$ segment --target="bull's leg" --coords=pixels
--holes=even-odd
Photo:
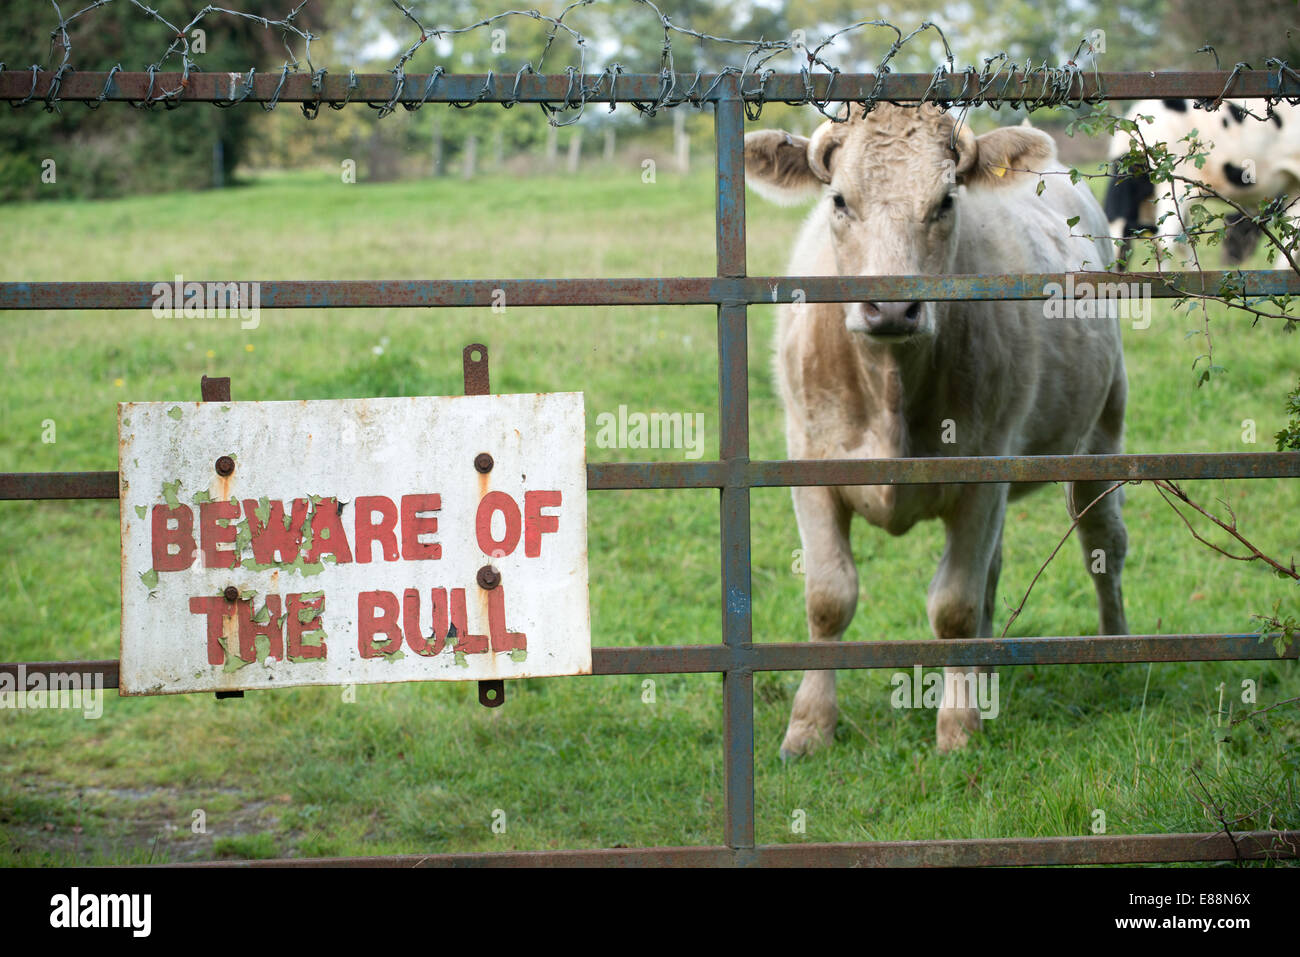
[[[1001,564],[1001,534],[1005,515],[1008,487],[1004,484],[966,485],[957,504],[945,521],[947,537],[945,551],[929,589],[927,611],[934,636],[941,639],[965,639],[991,636],[994,597]],[[978,701],[973,695],[981,674],[990,670],[982,667],[946,667],[943,698],[937,717],[937,746],[941,753],[965,746],[971,734],[982,727]]]
[[[831,487],[796,487],[792,491],[804,555],[806,611],[810,641],[838,641],[847,628],[855,610],[858,592],[858,578],[850,547],[849,528],[852,514]],[[780,750],[782,759],[804,754],[832,741],[837,719],[835,671],[806,671],[794,700],[789,726]]]
[[[992,637],[993,621],[995,612],[996,594],[1002,566],[1002,548],[1003,534],[1000,526],[990,561],[987,575],[984,602],[977,637]]]
[[[1127,537],[1122,515],[1124,489],[1119,488],[1094,503],[1078,522],[1079,538],[1085,563],[1093,582],[1097,597],[1099,616],[1099,635],[1126,635],[1128,630],[1123,604],[1121,576],[1127,548]],[[1078,482],[1067,485],[1067,503],[1072,519],[1114,484],[1102,482]]]
[[[1128,630],[1123,603],[1121,578],[1127,547],[1127,535],[1122,516],[1124,488],[1116,489],[1098,500],[1115,483],[1101,482],[1066,483],[1067,504],[1072,520],[1088,509],[1078,521],[1079,538],[1085,564],[1092,579],[1097,596],[1099,615],[1099,635],[1126,635]],[[1122,427],[1127,384],[1121,369],[1101,417],[1088,439],[1087,448],[1091,454],[1117,454],[1123,452]]]

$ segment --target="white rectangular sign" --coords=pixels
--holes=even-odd
[[[586,524],[585,412],[582,393],[312,401],[119,403],[122,582],[121,693],[130,695],[421,680],[478,680],[591,673]]]

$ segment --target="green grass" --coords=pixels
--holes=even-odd
[[[717,675],[656,676],[654,704],[643,704],[644,676],[512,681],[503,709],[480,708],[472,685],[360,686],[351,705],[333,688],[298,688],[219,702],[209,695],[119,699],[110,692],[99,721],[68,711],[0,712],[0,860],[9,863],[130,862],[200,858],[445,852],[721,843],[723,812],[722,683]],[[891,709],[889,672],[840,672],[841,719],[835,746],[788,767],[776,759],[798,673],[756,675],[756,828],[759,843],[1088,834],[1098,808],[1110,834],[1212,829],[1190,768],[1241,814],[1275,800],[1240,826],[1298,826],[1295,722],[1240,727],[1220,750],[1214,734],[1221,682],[1239,714],[1241,680],[1257,682],[1259,707],[1300,694],[1295,661],[1003,668],[1002,713],[964,754],[936,755],[933,713]],[[236,400],[460,393],[460,347],[474,340],[490,344],[494,391],[585,391],[590,460],[671,459],[682,452],[597,448],[594,416],[618,408],[706,413],[705,458],[717,456],[715,319],[711,308],[647,308],[265,311],[258,330],[240,330],[237,320],[160,319],[136,312],[5,313],[0,471],[115,469],[115,401],[197,398],[201,375],[230,375]],[[713,271],[713,183],[706,171],[644,185],[639,169],[591,176],[345,185],[320,173],[273,177],[230,191],[5,208],[0,267],[2,280],[272,279],[700,275]],[[598,645],[667,645],[721,640],[717,493],[706,491],[593,492],[589,536],[593,638]],[[1230,371],[1196,390],[1190,363],[1204,349],[1196,321],[1157,304],[1151,329],[1125,331],[1131,388],[1127,447],[1134,452],[1269,450],[1300,361],[1300,338],[1215,312],[1215,360]],[[0,659],[116,658],[118,645],[117,503],[111,502],[0,503]],[[1258,567],[1230,561],[1197,544],[1151,487],[1128,490],[1127,616],[1134,632],[1243,632],[1290,587]],[[929,638],[923,598],[943,541],[934,523],[896,540],[858,523],[854,545],[864,586],[850,640]],[[803,579],[791,571],[799,541],[787,491],[758,489],[752,495],[755,640],[803,640]],[[1011,635],[1088,634],[1097,629],[1093,594],[1075,545],[1068,544],[1040,581]],[[1288,557],[1296,550],[1297,482],[1190,483],[1198,501],[1229,501],[1247,535],[1268,553]],[[1059,488],[1011,506],[997,630],[1068,523]],[[774,307],[751,309],[750,374],[753,457],[785,454],[770,362]],[[769,207],[750,194],[748,224],[751,274],[780,274],[801,210]],[[1255,420],[1259,444],[1242,444],[1243,419]],[[796,809],[806,812],[806,833],[791,833]],[[51,419],[57,441],[41,441]]]

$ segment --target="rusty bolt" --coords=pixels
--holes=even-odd
[[[225,588],[223,594],[226,601],[231,602],[237,601],[239,597],[239,592],[238,588],[232,585]]]
[[[493,457],[487,453],[479,453],[474,460],[474,467],[480,473],[486,474],[491,471],[494,465]]]
[[[215,467],[217,473],[222,476],[228,476],[233,473],[235,465],[233,458],[227,455],[223,455],[216,460]]]
[[[501,575],[493,566],[487,565],[479,569],[477,575],[477,580],[479,585],[486,590],[494,589],[500,584]]]

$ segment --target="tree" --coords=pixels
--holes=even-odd
[[[223,178],[227,178],[245,153],[255,111],[245,108],[222,110],[198,103],[139,112],[119,103],[93,111],[80,104],[64,103],[51,113],[35,100],[21,109],[0,111],[0,138],[7,146],[0,158],[0,200],[78,196],[94,197],[165,188],[203,188],[213,181],[214,146],[219,143]],[[132,4],[112,3],[86,12],[68,25],[68,64],[80,71],[107,71],[119,63],[125,71],[145,71],[153,64],[163,71],[180,71],[180,56],[163,57],[175,37],[169,27]],[[259,21],[213,12],[200,21],[206,53],[194,53],[195,64],[208,71],[276,68],[287,59],[279,28],[264,28]],[[58,26],[52,5],[34,3],[8,5],[1,58],[10,70],[35,65],[56,70],[64,60],[63,44],[47,45],[50,32]],[[157,14],[178,28],[186,26],[195,8],[182,0],[156,0]],[[288,10],[283,0],[239,0],[242,11],[275,20]],[[56,183],[43,186],[40,172],[46,159],[55,162]],[[319,27],[306,8],[296,21],[303,27]]]

